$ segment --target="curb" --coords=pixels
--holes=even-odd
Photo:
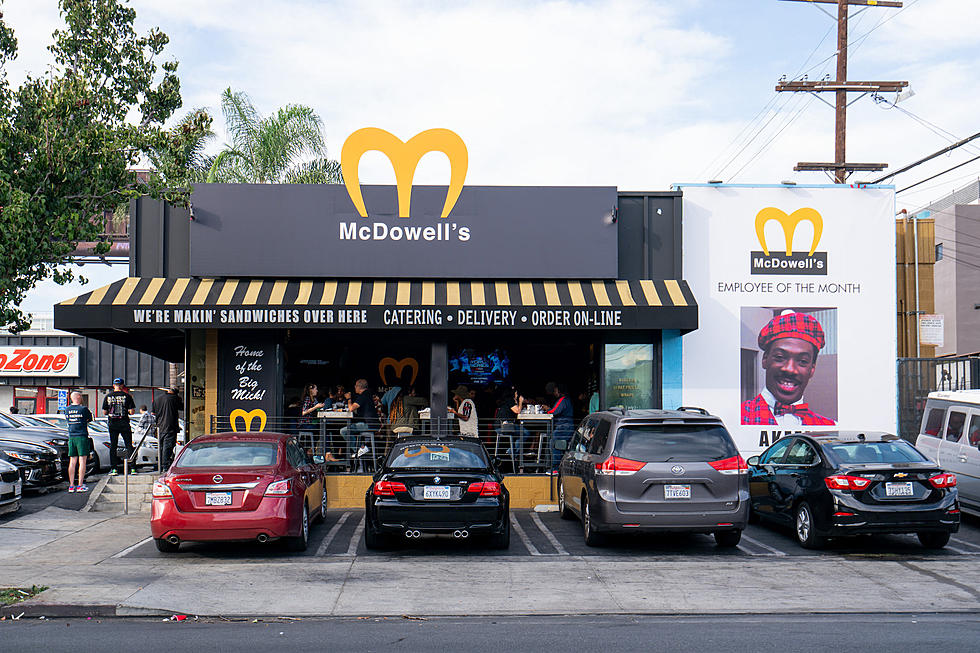
[[[15,617],[71,617],[113,617],[117,615],[116,605],[99,605],[49,604],[24,603],[26,604],[16,604],[0,607],[0,616],[8,618]]]
[[[80,512],[90,512],[94,506],[95,503],[104,490],[110,479],[110,475],[106,472],[102,477],[91,493],[85,505],[81,508]]]

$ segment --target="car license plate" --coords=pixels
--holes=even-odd
[[[914,496],[913,486],[912,482],[888,482],[885,484],[886,496],[891,497],[897,497]]]
[[[691,499],[691,486],[686,484],[685,485],[665,484],[664,487],[664,493],[665,499]]]
[[[424,486],[423,497],[425,499],[441,499],[446,500],[451,498],[451,490],[449,486]]]
[[[205,495],[205,505],[219,506],[224,505],[232,505],[232,493],[230,492],[207,492]]]

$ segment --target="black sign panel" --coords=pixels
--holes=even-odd
[[[233,332],[219,334],[219,414],[231,417],[232,430],[265,430],[266,419],[279,414],[281,379],[278,341],[272,335]]]
[[[787,255],[781,252],[771,252],[767,254],[761,251],[752,251],[750,258],[750,273],[757,275],[828,275],[827,258],[827,252],[816,252],[812,254],[795,252]]]
[[[362,186],[368,217],[360,217],[343,185],[196,184],[192,199],[194,221],[190,225],[190,275],[203,277],[406,278],[568,278],[615,279],[618,271],[617,229],[610,216],[618,201],[615,187],[465,187],[448,217],[440,217],[446,198],[446,187],[416,186],[411,194],[410,217],[399,217],[396,186]]]

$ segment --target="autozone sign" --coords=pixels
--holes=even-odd
[[[79,347],[50,347],[44,346],[34,347],[0,346],[0,376],[37,377],[79,377]]]

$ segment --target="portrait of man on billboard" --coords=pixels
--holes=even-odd
[[[780,311],[763,325],[757,336],[758,350],[747,352],[743,346],[742,402],[740,423],[744,425],[777,425],[787,427],[812,426],[831,426],[836,424],[836,350],[832,356],[833,366],[832,374],[825,374],[820,388],[811,385],[818,370],[818,360],[827,344],[827,337],[817,315],[832,316],[836,324],[836,309],[826,309],[803,312],[789,309]],[[772,309],[743,308],[743,330],[758,328],[758,322],[752,319],[765,311],[772,315]],[[834,417],[822,415],[814,405],[814,398],[817,403],[833,410]],[[758,386],[758,355],[761,351],[762,388],[753,396]],[[809,395],[816,395],[808,402]]]

